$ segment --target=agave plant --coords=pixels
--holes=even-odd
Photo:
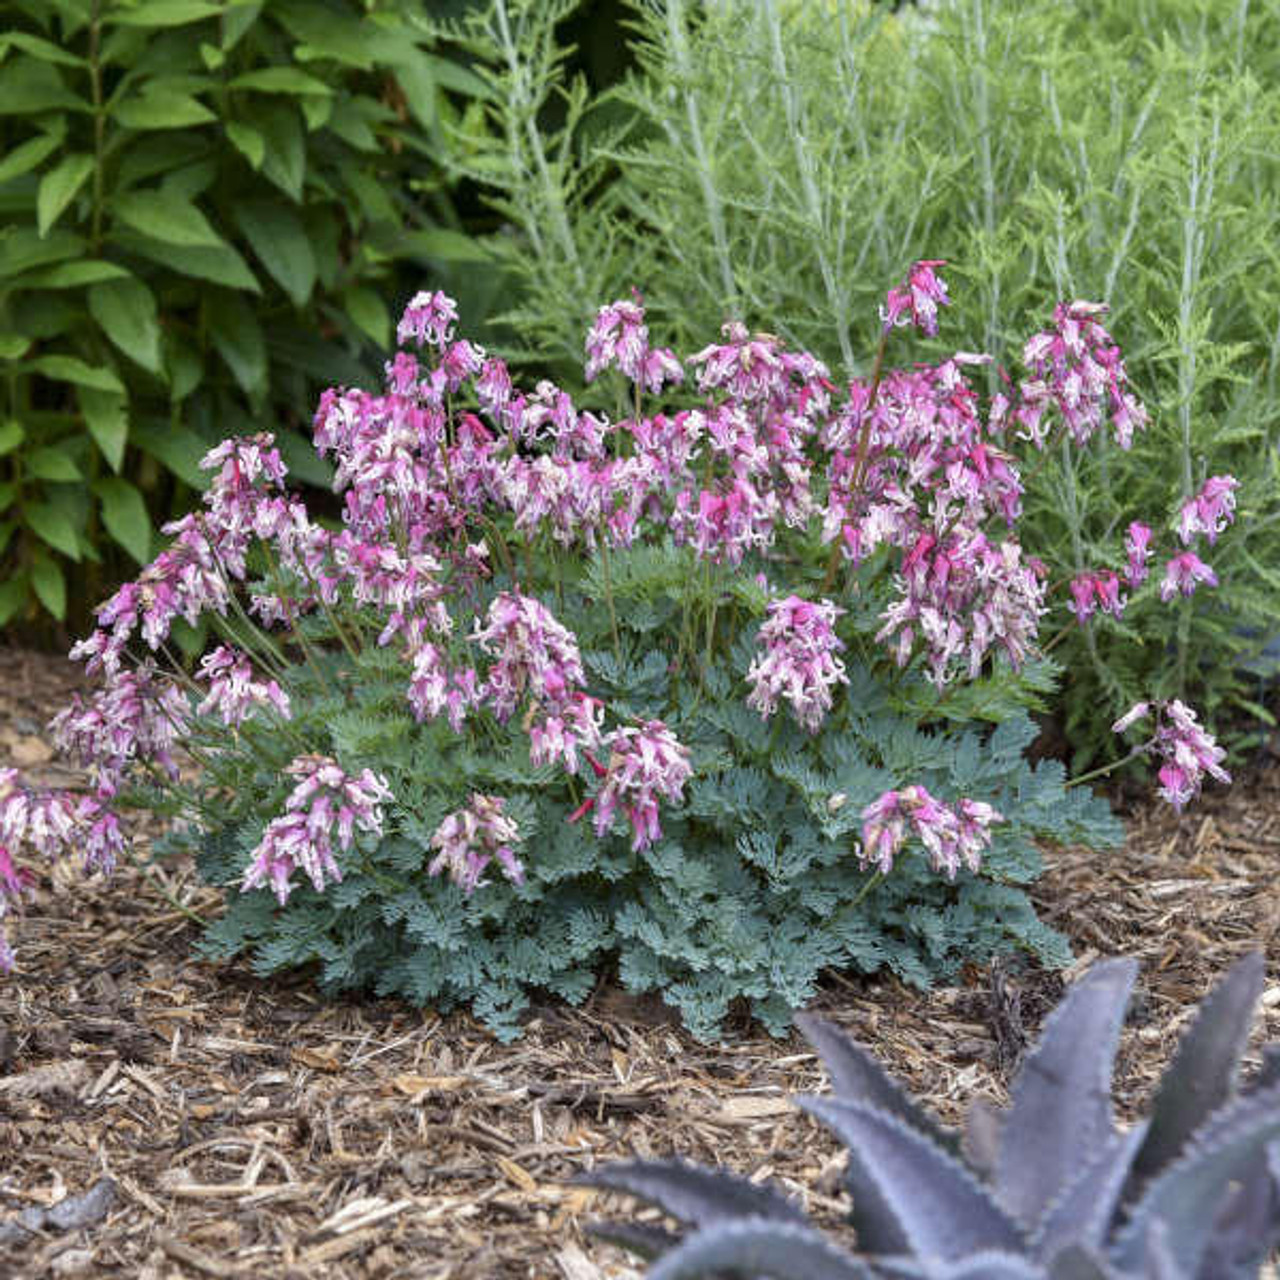
[[[716,1275],[784,1280],[877,1280],[887,1277],[936,1280],[1221,1280],[1255,1275],[1280,1238],[1280,1047],[1267,1048],[1259,1078],[1245,1092],[1236,1088],[1239,1062],[1264,976],[1263,957],[1255,953],[1241,959],[1201,1006],[1160,1084],[1148,1117],[1122,1132],[1114,1124],[1109,1086],[1119,1034],[1138,965],[1127,958],[1099,963],[1072,988],[1048,1020],[1038,1045],[1025,1059],[1005,1110],[976,1106],[963,1134],[947,1130],[893,1080],[866,1050],[821,1019],[801,1014],[796,1022],[824,1060],[832,1080],[832,1095],[800,1097],[797,1102],[849,1146],[848,1178],[857,1255],[838,1248],[812,1227],[799,1207],[778,1191],[723,1172],[676,1161],[639,1161],[607,1166],[583,1177],[585,1183],[638,1196],[687,1226],[682,1235],[646,1224],[598,1223],[591,1231],[653,1259],[648,1280]]]

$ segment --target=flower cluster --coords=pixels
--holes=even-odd
[[[36,877],[26,868],[16,866],[9,850],[4,844],[0,844],[0,972],[11,972],[14,966],[14,957],[3,922],[10,909],[10,900],[20,908],[21,894],[33,886]]]
[[[1193,710],[1177,699],[1167,701],[1139,702],[1113,724],[1113,731],[1120,734],[1154,713],[1155,725],[1151,738],[1136,750],[1142,754],[1152,754],[1162,761],[1158,771],[1160,796],[1179,811],[1200,793],[1205,773],[1221,782],[1230,783],[1230,775],[1220,764],[1227,754],[1200,725]]]
[[[990,844],[992,823],[1003,821],[1002,815],[989,804],[965,798],[953,806],[934,798],[923,786],[913,785],[897,790],[887,791],[862,811],[862,847],[859,856],[863,863],[874,863],[882,875],[892,871],[893,860],[913,833],[929,852],[933,868],[953,880],[962,862],[974,874],[979,871],[983,852]]]
[[[209,692],[196,708],[196,714],[206,715],[216,712],[227,727],[239,726],[262,705],[272,706],[283,719],[290,719],[290,699],[274,678],[265,682],[255,681],[249,659],[243,652],[223,644],[203,658],[198,678],[209,683]]]
[[[242,884],[244,891],[269,883],[282,905],[295,887],[291,878],[296,869],[305,871],[317,891],[323,891],[327,880],[342,881],[342,872],[334,856],[333,839],[336,829],[337,843],[344,852],[352,847],[356,828],[377,836],[382,830],[382,804],[394,799],[384,779],[365,768],[358,777],[349,777],[333,759],[315,754],[294,758],[287,773],[299,779],[285,803],[285,812],[270,821],[253,853]]]
[[[524,873],[513,847],[521,841],[518,824],[504,812],[504,798],[473,793],[466,808],[449,814],[439,825],[430,839],[430,847],[439,851],[428,867],[428,874],[435,876],[446,870],[451,878],[468,896],[483,883],[482,876],[491,861],[496,860],[508,878],[515,884],[523,883]]]
[[[890,290],[881,312],[882,322],[886,330],[894,326],[912,324],[931,337],[938,332],[937,309],[939,305],[949,305],[950,301],[945,285],[933,269],[946,264],[941,260],[922,260],[913,265],[905,285]]]
[[[657,797],[678,801],[682,795],[684,784],[692,775],[689,751],[660,720],[650,720],[638,727],[624,726],[605,736],[604,744],[609,753],[607,767],[588,757],[601,780],[600,790],[571,816],[571,821],[594,807],[594,824],[597,835],[603,838],[610,829],[615,815],[620,808],[630,824],[633,832],[632,850],[641,851],[662,837]]]
[[[796,719],[809,733],[816,733],[831,708],[833,687],[838,683],[848,683],[843,664],[834,652],[845,647],[834,631],[835,619],[845,611],[826,599],[814,604],[793,595],[769,605],[769,617],[760,630],[757,642],[766,651],[753,661],[746,678],[754,685],[746,701],[766,719],[775,711],[780,696],[788,702]]]
[[[633,301],[620,300],[601,308],[587,336],[585,378],[590,383],[607,367],[616,367],[630,380],[646,391],[656,394],[667,384],[677,384],[683,380],[683,367],[670,349],[655,349],[650,346],[648,329],[639,293],[634,293]]]

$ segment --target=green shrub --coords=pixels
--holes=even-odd
[[[196,460],[218,438],[271,426],[302,480],[328,479],[297,433],[320,385],[370,377],[391,334],[389,302],[417,287],[424,270],[485,255],[458,226],[439,167],[451,99],[483,92],[483,86],[407,20],[415,5],[400,0],[21,0],[7,7],[0,48],[0,623],[31,617],[37,602],[57,618],[83,609],[119,573],[112,545],[144,564],[155,549],[153,523],[171,513],[175,485],[200,483]]]
[[[1274,251],[1280,171],[1280,59],[1275,24],[1259,8],[1207,0],[955,1],[888,17],[880,6],[832,3],[636,4],[633,35],[642,73],[597,101],[564,79],[555,23],[574,8],[499,0],[467,29],[472,48],[491,66],[488,130],[471,137],[472,169],[512,227],[511,261],[525,285],[516,316],[527,353],[570,371],[591,300],[643,283],[650,312],[684,344],[729,316],[768,326],[846,375],[864,375],[877,321],[878,285],[921,255],[942,258],[965,284],[949,344],[999,354],[1037,326],[1045,297],[1107,301],[1154,424],[1130,454],[1068,450],[1049,460],[1026,521],[1030,537],[1073,573],[1121,562],[1123,528],[1133,519],[1166,526],[1207,476],[1231,471],[1243,480],[1240,521],[1218,551],[1219,590],[1168,607],[1150,595],[1134,601],[1124,623],[1098,620],[1056,649],[1068,673],[1058,705],[1079,763],[1111,748],[1112,715],[1140,696],[1193,696],[1219,718],[1269,719],[1242,661],[1280,626],[1280,396],[1280,262]]]

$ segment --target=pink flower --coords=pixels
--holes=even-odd
[[[559,761],[570,775],[578,772],[578,753],[580,749],[587,752],[597,750],[602,744],[601,722],[603,715],[603,705],[599,700],[579,691],[559,710],[534,719],[529,726],[531,763],[538,766]]]
[[[439,851],[428,867],[428,875],[435,876],[446,870],[467,896],[484,883],[482,876],[489,863],[496,859],[509,879],[516,884],[523,884],[524,872],[513,848],[521,839],[517,823],[504,813],[504,800],[500,797],[472,793],[468,807],[450,814],[440,823],[430,840],[430,847]]]
[[[1230,783],[1231,777],[1221,765],[1227,754],[1200,725],[1193,710],[1179,700],[1139,702],[1113,725],[1114,732],[1122,733],[1154,710],[1156,723],[1152,738],[1137,751],[1155,754],[1162,762],[1158,771],[1159,783],[1158,794],[1178,811],[1199,794],[1205,773],[1221,782]]]
[[[1118,619],[1122,616],[1126,601],[1120,595],[1120,579],[1113,571],[1107,571],[1085,573],[1074,578],[1070,584],[1077,620],[1083,625],[1099,607]]]
[[[491,602],[484,626],[478,625],[470,638],[497,659],[490,668],[484,686],[484,696],[500,720],[507,720],[525,695],[554,708],[563,705],[574,688],[586,680],[576,639],[536,598],[504,591]]]
[[[1229,474],[1207,479],[1199,492],[1181,507],[1179,525],[1179,533],[1184,545],[1189,544],[1196,533],[1204,533],[1211,545],[1215,542],[1219,533],[1234,520],[1235,500],[1234,490],[1239,487],[1239,482]]]
[[[890,290],[880,316],[885,329],[911,323],[931,337],[938,332],[937,311],[939,305],[949,305],[950,301],[945,284],[934,272],[934,268],[946,265],[943,260],[921,260],[912,266],[905,285]]]
[[[451,339],[454,325],[458,317],[456,303],[442,292],[430,293],[423,291],[418,293],[410,300],[397,327],[397,341],[402,344],[412,339],[420,346],[429,343],[442,349]]]
[[[788,702],[798,723],[810,733],[816,733],[831,707],[833,687],[838,683],[848,683],[843,664],[834,654],[845,647],[834,632],[834,620],[845,611],[826,600],[813,604],[794,595],[768,605],[769,618],[761,628],[756,642],[766,650],[752,662],[746,678],[755,686],[745,701],[767,719],[776,709],[779,696]]]
[[[286,800],[284,813],[269,823],[245,873],[241,888],[242,892],[270,883],[282,906],[293,890],[292,873],[301,867],[319,893],[325,889],[326,880],[341,881],[342,872],[334,857],[333,836],[343,851],[351,849],[356,828],[377,835],[382,831],[382,804],[393,799],[385,780],[366,768],[357,778],[346,774],[332,758],[316,755],[295,757],[286,771],[300,780]]]
[[[640,727],[622,727],[606,735],[604,742],[611,754],[599,794],[579,810],[579,814],[595,806],[594,824],[597,837],[607,834],[617,809],[622,809],[633,829],[632,851],[644,850],[662,835],[659,819],[658,796],[679,801],[685,783],[692,773],[688,750],[660,720],[649,720]]]
[[[1161,601],[1169,602],[1179,591],[1188,598],[1194,593],[1199,583],[1206,583],[1211,586],[1219,584],[1215,572],[1190,551],[1177,554],[1167,562],[1160,590]]]
[[[240,725],[262,705],[272,705],[281,717],[287,720],[291,718],[289,697],[275,680],[255,681],[247,655],[236,649],[223,645],[203,657],[196,679],[209,682],[209,692],[196,709],[197,714],[206,715],[216,711],[228,728]]]
[[[1136,589],[1148,576],[1147,563],[1151,556],[1150,543],[1153,535],[1151,527],[1136,521],[1129,524],[1125,539],[1125,548],[1128,560],[1126,579],[1131,589]]]
[[[889,875],[895,857],[913,832],[929,853],[933,869],[954,878],[962,861],[974,874],[979,870],[983,851],[990,845],[992,824],[1003,821],[1003,816],[989,804],[964,798],[953,807],[934,798],[923,786],[913,785],[901,789],[887,791],[863,810],[862,848],[858,859],[864,864],[874,862],[881,874]]]

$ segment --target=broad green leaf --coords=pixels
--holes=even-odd
[[[47,501],[25,505],[24,512],[27,525],[42,541],[75,561],[80,561],[81,552],[78,534],[65,512]]]
[[[66,614],[66,581],[61,567],[53,560],[46,556],[38,556],[34,561],[29,571],[31,585],[36,595],[47,611],[60,621],[64,619]]]
[[[421,50],[409,46],[395,67],[394,72],[402,90],[410,112],[422,127],[430,133],[439,126],[436,105],[437,84],[432,66]]]
[[[163,190],[123,192],[112,199],[111,208],[116,217],[135,230],[156,240],[183,247],[225,247],[225,243],[197,207]]]
[[[266,346],[262,330],[254,310],[240,295],[222,291],[209,298],[206,304],[206,312],[214,345],[232,373],[239,386],[248,394],[253,395],[266,388],[268,363]]]
[[[89,310],[107,337],[128,356],[152,373],[160,374],[162,370],[160,355],[160,330],[156,301],[150,289],[140,280],[128,278],[92,285],[88,291]]]
[[[290,103],[265,104],[253,112],[253,125],[261,131],[267,144],[262,172],[275,184],[296,202],[300,201],[306,168],[305,138],[297,109]]]
[[[378,141],[370,122],[377,122],[379,113],[375,110],[367,111],[362,109],[368,100],[343,98],[334,103],[334,109],[328,122],[328,129],[356,150],[372,152],[379,149]]]
[[[53,447],[47,447],[33,451],[23,457],[23,467],[28,475],[46,481],[62,483],[72,483],[83,479],[80,469],[64,449]]]
[[[480,262],[492,260],[492,255],[483,243],[464,233],[441,227],[433,227],[407,233],[395,239],[401,251],[436,259],[443,262]]]
[[[17,115],[30,116],[43,112],[65,109],[87,112],[91,110],[90,103],[67,89],[57,69],[46,63],[21,54],[0,67],[0,115]]]
[[[306,230],[300,218],[289,208],[273,202],[256,201],[236,204],[233,213],[235,220],[262,264],[288,294],[296,306],[302,307],[310,296],[316,280],[316,263]]]
[[[11,452],[21,444],[26,437],[26,432],[20,421],[13,419],[9,419],[0,424],[0,457]]]
[[[259,18],[263,5],[263,0],[233,0],[222,15],[220,44],[223,51],[228,51],[234,47]]]
[[[47,355],[29,362],[29,368],[50,378],[96,389],[123,393],[124,388],[117,375],[109,368],[89,365],[77,357],[62,355]]]
[[[37,194],[36,204],[38,232],[44,238],[94,169],[94,157],[88,154],[76,153],[65,156],[59,163],[42,177]]]
[[[50,154],[60,146],[65,132],[65,125],[61,131],[39,135],[29,139],[10,150],[0,161],[0,185],[35,168]]]
[[[200,352],[178,339],[171,333],[167,336],[165,356],[169,377],[171,402],[180,402],[200,384],[204,374],[203,362]]]
[[[113,471],[120,472],[129,431],[127,400],[123,394],[86,387],[80,387],[77,394],[86,425],[96,444]]]
[[[145,0],[135,8],[109,10],[103,20],[116,25],[155,28],[180,26],[218,16],[223,12],[223,6],[210,0]]]
[[[157,89],[145,91],[139,96],[126,99],[111,110],[112,118],[123,127],[139,130],[182,128],[201,125],[217,120],[216,115],[195,98],[187,94]]]
[[[5,511],[13,504],[18,492],[18,487],[16,483],[12,482],[0,483],[0,511]]]
[[[203,41],[200,45],[201,58],[208,70],[219,70],[225,63],[225,53],[220,48]]]
[[[262,289],[244,259],[234,248],[227,244],[217,247],[193,246],[177,246],[143,236],[118,233],[111,238],[122,248],[138,254],[182,274],[216,283],[231,288],[260,293]]]
[[[367,286],[354,286],[343,292],[343,303],[348,315],[360,330],[364,333],[381,349],[388,349],[391,343],[391,316],[384,300],[375,290]]]
[[[147,564],[151,553],[152,528],[143,498],[138,489],[127,480],[113,477],[97,481],[93,487],[101,502],[103,523],[109,533],[139,564]]]
[[[0,278],[8,277],[51,263],[82,256],[87,246],[85,238],[68,231],[56,231],[42,239],[34,228],[24,227],[0,232]]]
[[[236,77],[230,81],[228,87],[234,89],[283,94],[328,96],[334,91],[322,81],[293,67],[275,66],[251,71]]]
[[[33,341],[30,337],[20,334],[5,334],[0,336],[0,359],[9,360],[18,360],[30,347]]]
[[[266,142],[261,132],[249,125],[235,121],[226,121],[224,125],[226,133],[232,143],[248,161],[253,170],[260,170],[266,153]]]
[[[308,131],[313,132],[324,127],[330,119],[333,109],[333,99],[328,97],[308,96],[299,99],[299,105],[304,117]]]
[[[440,86],[463,96],[492,101],[497,96],[493,87],[480,77],[463,65],[449,58],[425,51],[424,56],[431,66],[433,75]]]
[[[0,37],[0,61],[10,47],[19,49],[42,61],[54,63],[65,66],[82,67],[86,65],[85,60],[52,42],[30,33],[14,31]]]
[[[0,627],[7,625],[26,601],[27,597],[27,574],[20,572],[14,576],[0,583]]]
[[[130,440],[145,453],[159,461],[171,472],[193,488],[202,488],[209,479],[198,464],[208,450],[208,444],[187,427],[175,424],[168,418],[152,417],[130,422]]]
[[[13,282],[15,288],[50,290],[74,288],[106,281],[127,278],[129,274],[126,269],[114,263],[93,259],[70,262],[40,270],[24,275]]]

